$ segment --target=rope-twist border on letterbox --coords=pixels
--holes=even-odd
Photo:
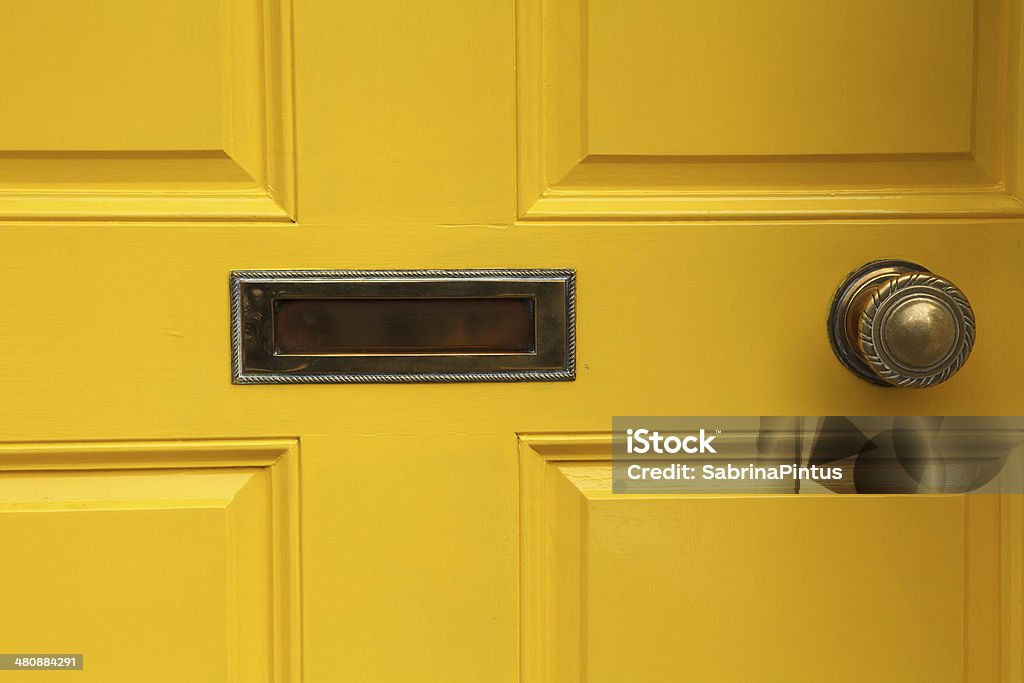
[[[569,381],[575,380],[576,275],[573,269],[499,269],[453,270],[432,269],[424,270],[241,270],[230,273],[231,352],[232,382],[237,384],[372,383],[427,383]],[[293,298],[305,296],[312,298],[421,298],[425,301],[456,297],[516,296],[529,297],[534,303],[535,347],[531,353],[382,354],[338,355],[333,354],[277,355],[273,342],[275,297]]]

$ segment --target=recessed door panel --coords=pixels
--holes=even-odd
[[[38,443],[0,447],[0,537],[5,559],[0,565],[0,580],[7,588],[0,637],[8,653],[73,653],[81,656],[83,681],[295,681],[296,652],[291,647],[298,606],[295,600],[295,529],[297,501],[291,493],[297,454],[293,442],[126,443],[43,445]]]
[[[663,681],[689,676],[696,680],[881,681],[988,681],[997,667],[1000,639],[1010,636],[994,617],[1011,597],[1007,587],[1000,593],[1000,532],[1006,542],[1020,513],[996,495],[848,496],[826,495],[612,494],[611,466],[599,436],[525,436],[522,449],[524,667],[534,681]]]

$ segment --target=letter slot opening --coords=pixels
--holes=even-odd
[[[510,353],[533,353],[535,349],[534,303],[532,298],[407,298],[401,299],[350,298],[346,299],[282,299],[275,302],[274,313],[275,352],[280,355],[335,354],[391,355],[399,354]]]

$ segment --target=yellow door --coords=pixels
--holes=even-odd
[[[0,24],[0,273],[0,654],[81,654],[81,672],[0,672],[0,680],[136,681],[545,683],[776,682],[1010,683],[1024,680],[1020,496],[631,496],[611,493],[611,419],[619,415],[1014,415],[1024,413],[1024,206],[1021,199],[1021,0],[486,0],[390,1],[266,0],[58,1],[12,3]],[[575,269],[577,354],[574,382],[233,384],[228,279],[232,270]],[[837,284],[861,264],[890,257],[924,264],[967,292],[978,320],[975,351],[948,382],[921,389],[879,387],[846,370],[831,350],[825,323]]]

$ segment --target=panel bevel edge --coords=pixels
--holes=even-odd
[[[543,24],[540,0],[518,0],[515,4],[516,24],[515,56],[516,64],[516,138],[517,142],[516,183],[517,215],[522,218],[527,216],[534,203],[541,197],[546,187],[544,167],[543,137],[544,133],[543,108],[544,99],[542,74],[543,48]]]
[[[820,220],[850,218],[1012,218],[1024,216],[1024,203],[1006,192],[928,194],[873,194],[859,196],[825,195],[755,195],[735,196],[717,195],[695,196],[630,196],[545,193],[520,218],[523,222],[553,220],[764,220],[790,219],[795,220]]]
[[[607,433],[522,433],[517,435],[519,460],[519,594],[520,598],[519,631],[520,646],[519,663],[521,683],[545,683],[549,680],[548,669],[550,595],[548,579],[552,541],[548,508],[548,472],[567,462],[611,462],[611,435]],[[559,473],[568,485],[579,493],[581,504],[585,497],[572,482]]]
[[[1024,180],[1021,175],[1024,164],[1024,106],[1021,101],[1024,76],[1024,6],[1024,2],[1010,0],[1009,15],[1009,52],[1007,61],[1006,108],[1007,120],[1006,124],[1007,132],[1006,148],[1007,156],[1005,169],[1007,192],[1024,204]]]
[[[295,132],[293,17],[293,0],[265,0],[263,5],[264,19],[264,72],[266,155],[266,188],[269,196],[291,221],[297,221],[296,175],[297,171]]]
[[[155,193],[145,196],[89,194],[0,194],[0,222],[28,222],[51,221],[85,222],[94,221],[187,222],[294,222],[290,215],[266,193],[255,193],[211,195],[199,193],[189,194],[165,194]]]
[[[543,683],[546,679],[546,640],[545,635],[546,607],[544,598],[547,585],[545,555],[545,515],[544,474],[547,464],[520,438],[518,445],[519,455],[519,490],[518,494],[519,516],[519,565],[517,575],[519,582],[519,655],[520,683]]]
[[[611,436],[607,433],[547,434],[533,433],[522,433],[517,435],[519,471],[519,592],[520,598],[519,631],[520,646],[519,661],[521,683],[543,683],[548,680],[547,671],[548,643],[547,633],[548,597],[548,559],[550,542],[547,516],[548,500],[546,476],[550,468],[566,461],[611,461]]]
[[[1001,602],[1002,612],[1000,622],[1001,639],[1000,656],[1001,683],[1014,683],[1024,680],[1024,494],[1003,494],[1000,501],[1001,536],[1000,540],[1002,597]]]
[[[157,469],[255,467],[271,467],[298,447],[295,440],[267,439],[248,440],[165,440],[143,441],[15,442],[0,443],[0,471]]]
[[[521,451],[530,452],[542,460],[584,460],[611,461],[612,434],[606,432],[582,432],[578,433],[522,433],[518,435]]]
[[[299,441],[291,441],[289,446],[270,467],[272,503],[270,508],[275,512],[272,543],[273,553],[273,571],[274,683],[299,683],[302,679],[301,656],[302,629],[301,608],[301,509]]]

